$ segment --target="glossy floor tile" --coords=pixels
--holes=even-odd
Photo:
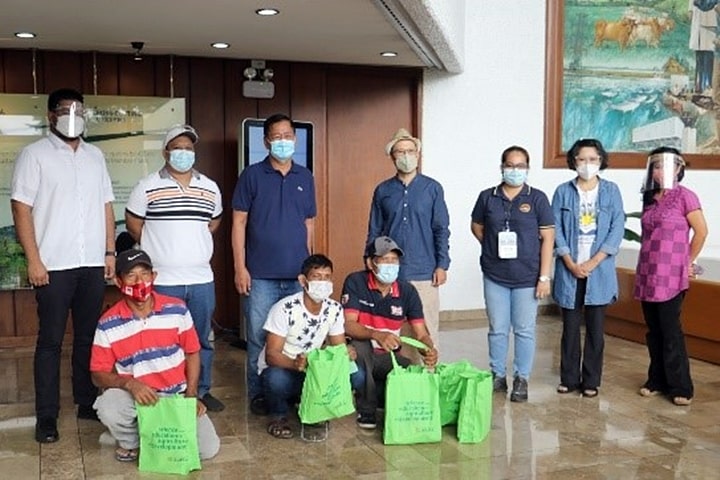
[[[285,480],[314,479],[567,479],[720,479],[720,366],[692,360],[691,366],[697,394],[691,407],[676,407],[663,397],[644,398],[636,394],[647,369],[647,354],[644,346],[607,336],[604,375],[599,397],[588,399],[575,394],[559,395],[554,391],[558,381],[560,319],[550,316],[539,318],[534,372],[530,384],[530,402],[523,404],[511,403],[505,395],[494,394],[492,429],[487,439],[480,444],[458,444],[454,427],[445,427],[442,443],[405,446],[383,446],[381,432],[358,429],[352,416],[331,422],[328,441],[320,443],[307,443],[298,438],[277,441],[265,432],[266,418],[250,415],[245,397],[244,374],[245,352],[231,346],[223,335],[217,335],[213,394],[227,404],[226,411],[210,414],[223,443],[219,455],[186,478],[201,479],[262,479]],[[114,447],[98,441],[104,427],[95,422],[75,419],[71,398],[68,357],[64,355],[62,393],[63,404],[59,426],[61,439],[57,444],[39,445],[33,439],[32,349],[0,350],[0,479],[166,479],[172,476],[140,474],[135,464],[124,464],[113,460]],[[442,362],[468,359],[481,368],[487,367],[487,330],[485,320],[450,323],[443,325],[440,346]]]

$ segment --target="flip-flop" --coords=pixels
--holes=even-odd
[[[115,451],[115,457],[117,461],[124,462],[133,462],[138,459],[139,451],[138,449],[126,449],[121,447],[117,447]]]
[[[269,423],[267,428],[267,432],[274,437],[280,439],[291,439],[294,435],[288,424],[286,419],[279,419],[281,420],[276,420]]]

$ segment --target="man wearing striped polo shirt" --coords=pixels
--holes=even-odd
[[[164,140],[162,153],[165,160],[163,168],[141,180],[131,194],[126,206],[125,217],[128,231],[153,260],[157,274],[155,288],[157,292],[184,300],[191,314],[201,345],[200,357],[201,363],[198,397],[211,412],[224,410],[224,404],[210,394],[212,361],[214,353],[210,338],[215,302],[214,276],[210,263],[213,252],[213,234],[218,228],[222,211],[221,195],[217,184],[193,168],[195,161],[195,146],[199,138],[197,132],[189,125],[171,127]]]

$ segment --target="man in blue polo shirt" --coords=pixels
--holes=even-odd
[[[389,237],[381,236],[371,242],[366,263],[367,270],[351,273],[346,279],[343,287],[342,302],[345,310],[345,331],[357,353],[357,364],[365,379],[365,386],[357,392],[358,427],[373,430],[376,426],[376,411],[378,400],[376,382],[383,382],[393,367],[389,352],[399,350],[401,346],[399,335],[404,322],[409,323],[414,336],[428,347],[419,352],[428,368],[436,364],[438,355],[423,319],[423,307],[416,290],[410,283],[397,279],[403,250]],[[405,367],[409,364],[410,360],[398,355],[398,362]]]
[[[426,325],[434,342],[439,343],[439,287],[445,283],[450,262],[449,251],[449,216],[442,187],[439,182],[418,172],[418,160],[421,149],[421,142],[402,127],[395,134],[385,148],[396,169],[396,174],[378,185],[374,192],[369,219],[367,245],[378,236],[387,235],[394,239],[406,254],[401,257],[400,279],[408,281],[416,288],[422,301]]]
[[[242,295],[246,295],[244,305],[247,339],[247,385],[251,411],[257,414],[267,414],[257,362],[265,341],[264,325],[271,307],[282,298],[301,291],[297,276],[303,261],[311,253],[316,209],[314,181],[310,171],[292,161],[295,144],[295,129],[290,118],[282,114],[274,114],[264,121],[264,142],[270,153],[264,160],[244,169],[237,182],[232,201],[233,215],[232,238],[236,289]]]
[[[482,246],[481,261],[486,309],[489,320],[488,336],[490,364],[494,381],[494,391],[507,392],[506,367],[510,328],[512,327],[514,339],[513,384],[510,401],[525,402],[528,398],[528,381],[532,368],[535,349],[535,327],[538,300],[550,296],[550,279],[554,242],[554,216],[546,195],[526,183],[529,166],[529,154],[523,147],[511,146],[502,153],[501,160],[502,184],[481,192],[472,212],[471,230]]]

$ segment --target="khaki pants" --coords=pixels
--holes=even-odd
[[[439,349],[439,288],[432,286],[432,280],[425,281],[409,281],[417,290],[423,306],[423,313],[426,326],[435,346]],[[415,348],[403,345],[402,354],[416,364],[422,363],[422,358]],[[401,331],[401,335],[415,337],[412,333],[412,329],[409,324],[405,324]]]

